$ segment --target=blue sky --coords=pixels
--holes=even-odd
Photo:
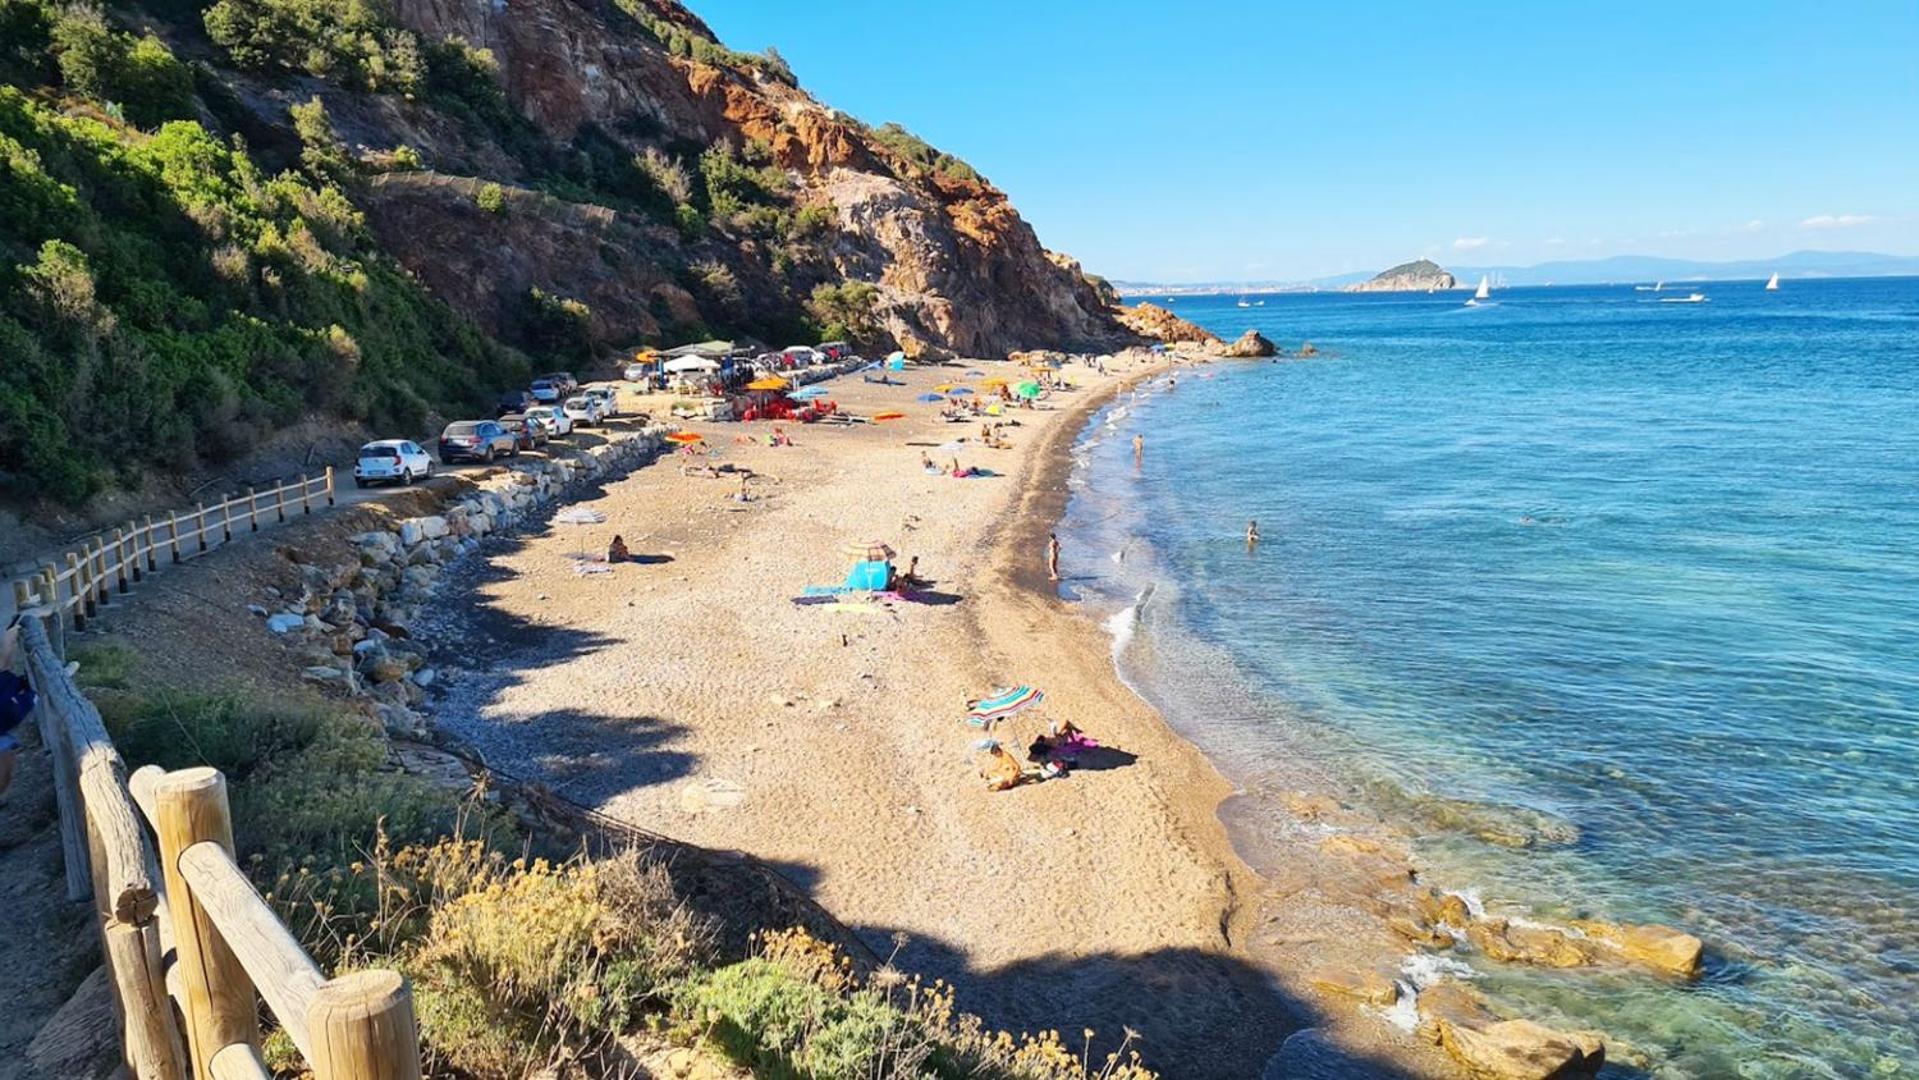
[[[1296,279],[1376,268],[1421,255],[1457,265],[1513,264],[1627,253],[1711,259],[1758,258],[1807,247],[1919,254],[1919,0],[1806,3],[1673,2],[1649,5],[1244,3],[846,0],[690,0],[694,9],[735,49],[779,48],[814,95],[873,124],[893,119],[976,166],[1009,194],[1047,244],[1112,277],[1155,280]]]

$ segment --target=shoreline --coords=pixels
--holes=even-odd
[[[697,844],[746,850],[800,883],[882,956],[896,950],[898,967],[956,984],[962,1008],[1009,1029],[1096,1027],[1107,1050],[1130,1028],[1144,1056],[1170,1076],[1258,1076],[1287,1034],[1313,1027],[1321,1057],[1376,1075],[1447,1075],[1433,1049],[1353,1009],[1330,1008],[1302,970],[1286,970],[1253,948],[1272,890],[1236,852],[1219,809],[1235,787],[1119,676],[1105,630],[1058,596],[1043,573],[1043,540],[1067,506],[1074,447],[1101,406],[1166,365],[1145,362],[1110,376],[1072,368],[1075,391],[1022,418],[1013,451],[964,450],[966,462],[995,466],[977,480],[925,476],[916,450],[978,429],[919,418],[834,431],[791,424],[792,449],[733,442],[767,426],[697,424],[722,462],[760,475],[752,502],[734,502],[735,484],[679,474],[671,460],[616,482],[582,504],[607,514],[605,526],[554,525],[481,551],[475,569],[448,584],[471,597],[464,661],[444,669],[439,725],[505,767],[626,821]],[[989,793],[976,778],[978,730],[957,721],[965,698],[1018,682],[1046,690],[1045,715],[1071,720],[1120,752],[1118,762],[1009,792]],[[845,574],[839,545],[870,536],[924,556],[938,601],[877,612],[787,605],[801,583]],[[951,372],[932,368],[889,388],[843,378],[825,385],[857,412],[891,407]],[[602,544],[616,530],[652,565],[623,566],[613,575],[576,576],[569,555]],[[1015,728],[993,733],[1011,745],[1025,737]]]

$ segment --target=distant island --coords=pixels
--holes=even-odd
[[[1365,281],[1346,285],[1345,292],[1426,292],[1456,288],[1454,275],[1430,260],[1424,258],[1392,267]]]

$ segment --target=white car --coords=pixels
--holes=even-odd
[[[376,482],[410,485],[417,479],[431,478],[435,464],[426,451],[413,442],[405,440],[382,440],[369,443],[359,449],[354,468],[355,487],[364,488]]]
[[[811,367],[823,362],[824,358],[821,353],[809,346],[801,345],[795,345],[783,350],[782,355],[788,367],[799,368]]]
[[[536,420],[545,426],[550,436],[556,437],[570,435],[574,426],[572,418],[559,406],[536,406],[525,411],[524,415],[530,420]]]
[[[589,426],[599,424],[604,416],[604,406],[598,398],[582,394],[567,398],[562,407],[567,417],[577,425]]]
[[[582,396],[598,400],[601,404],[604,417],[614,417],[620,415],[618,392],[616,388],[609,386],[597,386],[586,389]]]
[[[629,382],[647,382],[652,372],[652,365],[635,362],[627,364],[622,370],[622,378]]]

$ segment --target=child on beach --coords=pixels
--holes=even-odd
[[[606,557],[607,563],[618,563],[627,561],[631,558],[628,548],[621,535],[616,534],[609,544]]]

